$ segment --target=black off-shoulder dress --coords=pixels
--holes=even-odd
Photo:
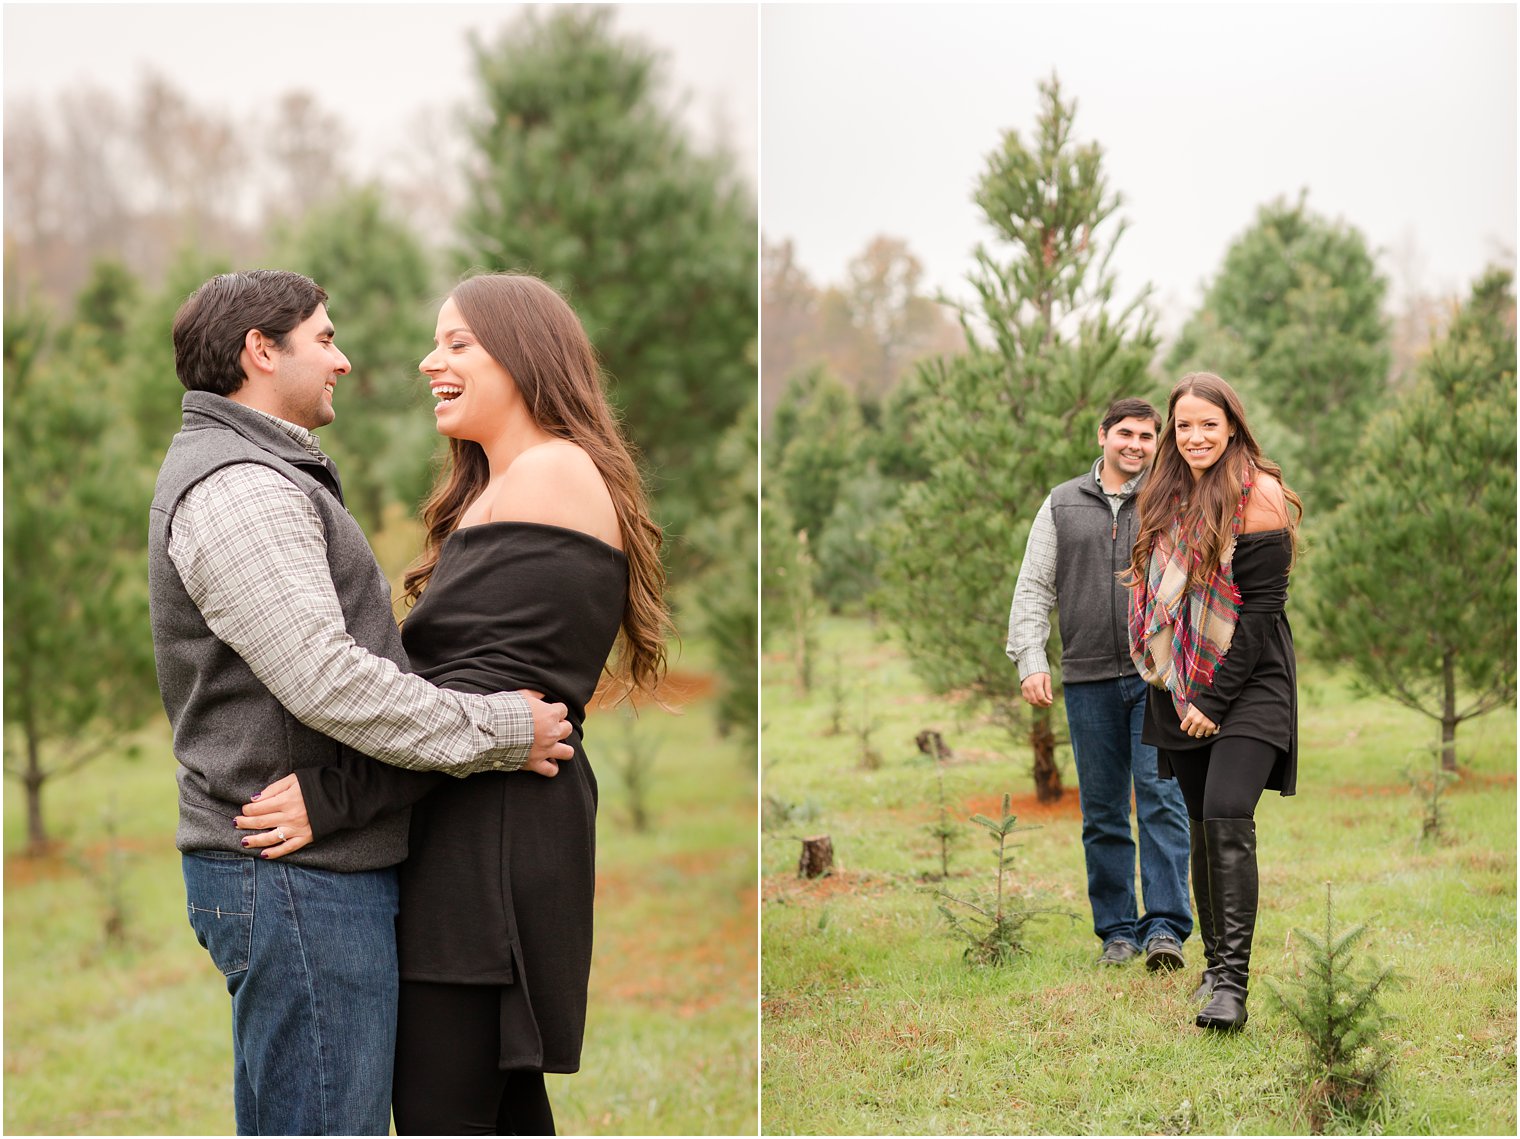
[[[1169,693],[1153,686],[1148,695],[1141,741],[1159,748],[1158,767],[1161,778],[1173,776],[1164,752],[1192,750],[1232,737],[1248,737],[1275,745],[1279,754],[1266,786],[1285,796],[1295,794],[1298,749],[1296,663],[1291,629],[1285,611],[1293,543],[1287,528],[1238,535],[1233,562],[1234,581],[1241,595],[1240,611],[1230,648],[1216,670],[1212,686],[1195,698],[1195,706],[1219,726],[1219,732],[1205,740],[1184,734]]]
[[[400,870],[399,959],[403,980],[501,985],[502,1067],[573,1073],[579,1067],[591,957],[597,784],[581,740],[585,712],[622,621],[629,571],[624,553],[583,532],[531,523],[499,522],[459,529],[446,540],[425,592],[404,623],[403,638],[413,671],[442,687],[481,694],[529,687],[567,705],[574,759],[564,761],[554,779],[526,772],[476,774],[463,779],[440,778],[431,793],[413,808],[409,857]]]

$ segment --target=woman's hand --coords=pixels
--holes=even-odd
[[[234,822],[237,829],[263,832],[244,836],[242,842],[243,847],[259,851],[260,857],[277,858],[309,845],[314,838],[308,818],[300,785],[296,775],[292,773],[268,786],[244,806]]]
[[[1187,712],[1182,718],[1180,725],[1182,729],[1186,734],[1195,738],[1206,738],[1217,733],[1219,726],[1202,713],[1194,706],[1189,705]]]

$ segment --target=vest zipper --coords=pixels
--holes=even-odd
[[[1118,513],[1123,507],[1122,502],[1119,509],[1114,511],[1112,519],[1111,545],[1111,568],[1117,577],[1117,549]],[[1115,655],[1120,677],[1124,675],[1124,663],[1128,659],[1127,651],[1121,652],[1121,646],[1115,643]],[[1117,604],[1112,591],[1110,591],[1111,605],[1110,626],[1112,630],[1117,630]]]

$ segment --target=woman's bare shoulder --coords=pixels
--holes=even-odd
[[[555,439],[527,447],[508,466],[504,477],[507,481],[527,485],[544,480],[556,481],[586,475],[599,476],[592,459],[582,447],[568,440]]]
[[[622,541],[611,496],[593,460],[581,447],[568,441],[555,440],[528,448],[513,460],[500,480],[491,505],[491,521],[525,521],[583,531],[621,549]]]
[[[1289,525],[1288,508],[1281,483],[1274,475],[1258,473],[1247,501],[1242,523],[1242,532],[1249,533],[1283,528]]]

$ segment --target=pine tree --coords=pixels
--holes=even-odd
[[[1341,500],[1349,455],[1384,390],[1390,363],[1390,332],[1381,308],[1387,286],[1360,231],[1311,212],[1303,195],[1292,205],[1280,199],[1260,208],[1254,224],[1232,244],[1200,310],[1182,331],[1166,362],[1172,381],[1191,371],[1212,371],[1225,377],[1242,393],[1265,450],[1284,467],[1312,514],[1323,514]]]
[[[1111,315],[1114,280],[1107,263],[1124,225],[1102,234],[1122,199],[1109,190],[1098,144],[1073,140],[1074,103],[1063,102],[1057,80],[1041,85],[1043,99],[1036,136],[1028,145],[1011,129],[989,157],[974,197],[1006,251],[1002,257],[979,246],[971,282],[978,302],[960,311],[967,351],[920,366],[916,445],[929,474],[903,495],[901,524],[890,531],[882,605],[924,680],[937,692],[970,692],[1016,740],[1029,733],[1037,792],[1046,800],[1062,794],[1048,711],[1026,720],[1016,672],[1004,653],[1007,613],[1029,525],[1048,490],[1092,466],[1100,417],[1114,398],[1151,395],[1154,384],[1145,371],[1155,350],[1153,323],[1141,296]]]
[[[789,634],[792,618],[790,599],[792,593],[791,578],[797,555],[797,531],[786,503],[776,490],[776,480],[767,464],[762,473],[760,499],[760,543],[763,554],[759,570],[761,603],[760,637],[762,649]]]
[[[140,294],[140,283],[121,262],[113,259],[100,259],[92,266],[90,278],[75,299],[75,317],[77,326],[90,330],[107,359],[117,359],[125,349],[127,331]]]
[[[919,438],[919,424],[925,412],[926,396],[920,369],[914,369],[904,377],[881,404],[876,406],[876,418],[872,418],[870,405],[862,406],[867,428],[865,443],[867,457],[874,461],[882,476],[898,484],[905,484],[926,478],[930,469]]]
[[[1291,982],[1296,991],[1286,990],[1271,978],[1266,979],[1279,1006],[1288,1013],[1304,1036],[1307,1052],[1305,1071],[1309,1081],[1309,1105],[1315,1133],[1321,1133],[1328,1114],[1340,1112],[1359,1120],[1370,1114],[1380,1082],[1392,1059],[1384,1036],[1392,1021],[1379,1002],[1383,991],[1401,983],[1390,967],[1369,967],[1353,960],[1353,950],[1368,932],[1364,924],[1339,934],[1335,931],[1331,887],[1327,881],[1324,935],[1322,939],[1298,928],[1293,933],[1309,947],[1308,978]]]
[[[204,281],[232,267],[224,260],[187,246],[177,256],[162,287],[140,298],[132,310],[123,338],[124,350],[120,363],[121,405],[127,419],[135,428],[136,446],[141,464],[155,472],[182,422],[182,400],[186,391],[176,375],[172,334],[173,317],[184,302]]]
[[[820,542],[844,484],[862,470],[862,419],[856,397],[823,366],[816,366],[790,379],[766,437],[777,491],[786,499],[795,528],[807,531],[813,544]]]
[[[353,370],[337,386],[335,423],[321,434],[323,449],[337,461],[343,476],[346,503],[369,534],[382,526],[387,503],[413,508],[424,498],[431,481],[432,458],[440,451],[430,396],[417,365],[431,349],[435,312],[425,300],[432,288],[432,269],[416,235],[390,211],[379,188],[372,185],[342,191],[278,234],[276,263],[309,276],[327,291],[338,342]]]
[[[756,525],[759,500],[757,461],[758,409],[753,403],[726,434],[717,456],[724,474],[723,508],[695,522],[690,541],[710,568],[696,590],[698,618],[714,647],[720,683],[716,712],[719,735],[736,735],[748,760],[754,760],[758,743],[759,641],[757,583],[759,560]]]
[[[1005,879],[1015,860],[1008,845],[1011,834],[1039,828],[1031,825],[1018,825],[1016,816],[1011,813],[1011,796],[1005,792],[1002,802],[1001,818],[995,820],[980,814],[973,815],[970,821],[987,831],[994,845],[997,870],[993,898],[989,901],[972,901],[940,891],[943,897],[973,912],[966,916],[940,902],[938,909],[953,931],[969,943],[963,954],[968,963],[980,965],[1004,965],[1010,963],[1023,948],[1022,931],[1026,921],[1038,911],[1015,907],[1006,896]]]
[[[49,839],[42,806],[44,787],[104,755],[130,750],[121,741],[158,708],[147,610],[146,519],[152,484],[132,432],[119,430],[121,395],[93,328],[72,329],[66,356],[50,353],[47,318],[35,311],[7,311],[4,336],[4,574],[5,770],[25,788],[28,846],[34,853],[45,849]]]
[[[901,493],[901,484],[882,476],[873,460],[868,460],[865,469],[841,485],[832,510],[815,547],[818,570],[819,592],[833,613],[865,605],[869,610],[880,583],[880,535],[896,518],[896,505]]]
[[[638,41],[614,34],[611,8],[566,8],[525,16],[492,45],[474,45],[483,112],[472,127],[473,151],[457,267],[527,270],[562,289],[580,316],[613,382],[610,391],[633,441],[648,459],[660,518],[678,544],[689,523],[716,503],[719,439],[755,396],[758,285],[754,206],[728,155],[695,152],[673,115],[662,107],[662,61]]]
[[[1416,384],[1372,423],[1357,451],[1345,501],[1330,520],[1321,548],[1314,553],[1314,613],[1319,632],[1316,650],[1328,660],[1349,662],[1362,686],[1439,721],[1443,769],[1456,770],[1455,734],[1459,723],[1515,700],[1516,584],[1516,312],[1512,273],[1494,268],[1479,281],[1445,337],[1422,364]]]

